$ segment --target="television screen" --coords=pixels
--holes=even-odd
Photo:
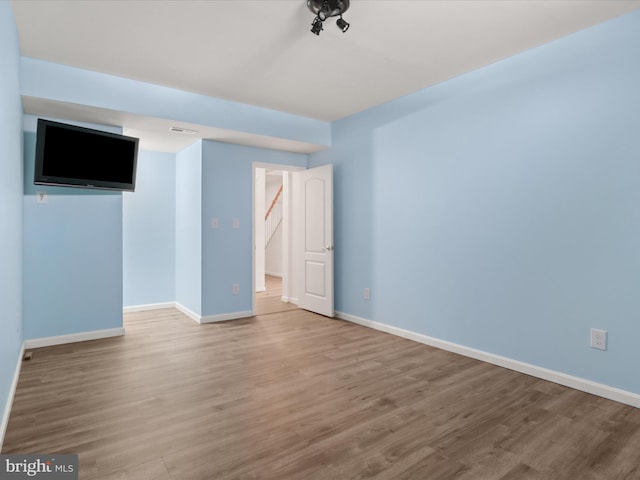
[[[38,118],[34,183],[41,185],[50,185],[128,191],[134,191],[135,185],[138,139],[121,135],[42,119]]]

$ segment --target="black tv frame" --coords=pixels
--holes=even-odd
[[[42,185],[120,191],[134,192],[135,188],[139,138],[137,138],[93,129],[39,118],[37,124],[36,153],[35,157],[34,184]],[[93,135],[100,137],[114,138],[126,142],[130,142],[133,146],[133,154],[131,182],[122,182],[107,180],[101,180],[88,178],[68,177],[49,175],[43,174],[45,158],[47,129],[53,127]],[[90,162],[90,154],[88,153],[88,159]]]

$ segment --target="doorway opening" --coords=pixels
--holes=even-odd
[[[267,291],[266,273],[276,276],[274,271],[266,272],[267,235],[272,230],[265,225],[271,206],[278,202],[278,195],[282,196],[282,215],[281,222],[282,246],[276,249],[282,260],[274,268],[281,269],[281,291],[280,300],[276,305],[280,312],[291,308],[289,304],[329,317],[334,317],[333,290],[334,281],[333,274],[334,253],[333,236],[333,166],[329,164],[308,169],[278,165],[253,163],[253,238],[252,311],[255,316],[257,295]],[[275,195],[267,197],[267,172],[274,177],[281,176],[281,184],[270,187],[269,192],[281,190]]]
[[[253,163],[253,238],[254,244],[253,267],[253,311],[255,315],[260,315],[291,310],[298,308],[296,299],[291,293],[290,285],[292,261],[291,248],[292,225],[290,173],[303,168],[282,165]]]

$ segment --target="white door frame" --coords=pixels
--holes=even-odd
[[[253,239],[254,251],[253,274],[255,283],[254,288],[254,292],[261,292],[266,290],[265,282],[266,258],[265,224],[259,212],[265,211],[266,205],[265,193],[266,183],[266,169],[261,167],[254,167],[254,211],[253,222],[254,234]]]
[[[305,168],[287,165],[257,162],[253,162],[252,165],[252,237],[252,283],[251,287],[252,295],[252,315],[255,315],[256,295],[256,233],[255,229],[256,213],[255,209],[256,201],[255,195],[256,191],[256,168],[263,168],[269,170],[281,170],[286,174],[283,174],[283,249],[286,255],[283,255],[283,287],[282,300],[297,304],[297,299],[292,293],[290,281],[293,275],[292,271],[291,250],[291,237],[292,235],[291,224],[292,215],[291,210],[291,186],[289,176],[289,172],[305,170]]]

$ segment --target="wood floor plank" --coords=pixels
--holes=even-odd
[[[36,349],[32,360],[23,363],[2,453],[78,453],[80,479],[188,479],[259,479],[312,480],[335,479],[590,480],[640,480],[640,410],[384,333],[299,310],[286,309],[244,320],[198,325],[173,308],[125,315],[126,336]]]
[[[256,293],[256,315],[262,315],[297,309],[297,306],[291,303],[282,302],[282,279],[271,275],[265,275],[265,283],[266,291]]]

